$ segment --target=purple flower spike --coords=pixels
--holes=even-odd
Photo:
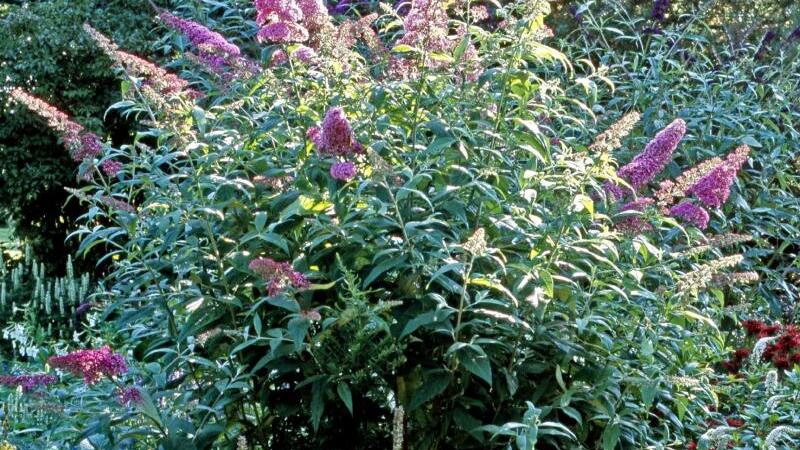
[[[705,205],[712,208],[718,208],[728,199],[730,192],[730,187],[736,176],[736,170],[728,165],[723,163],[716,167],[703,177],[687,190],[687,193],[693,194]]]
[[[651,15],[652,19],[658,22],[662,22],[666,19],[666,15],[669,10],[670,4],[669,0],[655,0],[654,3],[652,13]]]
[[[120,375],[128,371],[124,358],[120,355],[112,352],[110,348],[106,346],[99,349],[88,349],[78,351],[61,356],[54,356],[49,358],[48,362],[51,366],[71,373],[74,375],[83,377],[85,384],[91,385],[100,380],[103,376],[112,377]]]
[[[687,222],[691,223],[701,229],[705,229],[707,226],[710,218],[707,211],[701,207],[689,202],[684,202],[669,209],[669,214],[674,217],[680,218]]]
[[[647,145],[644,150],[629,163],[618,170],[617,175],[629,182],[634,189],[639,189],[654,179],[657,174],[664,168],[671,158],[673,152],[685,134],[686,130],[686,123],[681,119],[677,119],[658,133]]]
[[[240,49],[235,45],[230,43],[220,34],[196,22],[183,19],[166,12],[159,16],[165,25],[179,31],[183,34],[196,46],[204,50],[204,52],[215,54],[225,54],[235,56],[240,55]]]
[[[352,128],[342,108],[335,107],[328,110],[322,124],[322,136],[323,150],[332,154],[347,154],[352,150],[354,139]]]
[[[339,180],[346,181],[352,178],[356,175],[356,169],[353,163],[349,162],[341,162],[333,165],[330,170],[330,173],[333,178]]]

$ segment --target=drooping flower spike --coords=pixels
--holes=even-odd
[[[735,179],[738,171],[746,160],[749,153],[749,148],[745,145],[737,148],[727,157],[725,161],[715,167],[686,190],[686,194],[694,194],[702,203],[711,208],[718,208],[727,201],[730,194],[730,187]]]
[[[24,106],[45,120],[48,126],[60,136],[64,145],[68,149],[74,161],[82,161],[87,158],[94,158],[100,156],[102,152],[102,147],[99,137],[91,132],[85,131],[84,127],[78,123],[71,120],[69,116],[54,106],[37,97],[30,94],[19,88],[15,87],[10,90],[10,97],[16,102]]]
[[[49,374],[25,374],[23,375],[6,375],[0,376],[0,385],[2,385],[13,388],[22,387],[23,392],[27,393],[54,383],[58,380],[56,376]]]
[[[169,97],[174,95],[185,94],[191,98],[198,97],[198,93],[188,88],[188,82],[156,65],[134,55],[121,51],[115,43],[88,24],[84,24],[84,29],[92,38],[103,52],[114,61],[115,65],[125,70],[129,76],[142,79],[142,88],[157,97]]]
[[[163,12],[158,16],[165,25],[180,32],[186,36],[192,44],[199,48],[203,52],[219,55],[240,56],[240,49],[235,45],[230,43],[220,34],[211,30],[203,25],[193,21],[180,18],[168,12]]]

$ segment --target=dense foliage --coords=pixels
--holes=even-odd
[[[4,445],[22,448],[169,449],[405,449],[487,449],[792,448],[800,429],[795,403],[800,334],[796,326],[798,213],[796,163],[798,71],[795,49],[743,43],[732,51],[719,45],[704,13],[672,16],[655,32],[615,2],[580,7],[581,25],[557,38],[545,24],[550,8],[545,1],[523,0],[486,5],[422,0],[399,6],[337,2],[329,12],[319,1],[186,2],[174,11],[156,11],[163,36],[152,44],[164,54],[177,53],[173,73],[133,55],[88,23],[80,31],[85,46],[102,52],[121,79],[122,97],[108,111],[137,125],[130,141],[103,139],[99,131],[17,87],[9,91],[17,111],[54,129],[84,180],[68,193],[84,212],[73,232],[82,257],[98,252],[110,271],[78,315],[59,308],[54,324],[80,329],[71,339],[43,338],[14,359],[0,386],[8,394]],[[10,276],[28,319],[9,318],[18,339],[27,339],[49,319],[45,274],[28,253]],[[31,289],[13,274],[31,274]],[[72,274],[52,286],[76,285]]]

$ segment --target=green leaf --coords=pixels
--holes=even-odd
[[[384,261],[377,265],[373,268],[365,279],[363,283],[364,287],[368,286],[375,280],[384,273],[397,267],[405,263],[406,259],[405,255],[401,255]]]
[[[540,269],[538,272],[539,277],[543,284],[545,291],[551,299],[554,295],[554,284],[552,276],[548,271],[544,269]]]
[[[429,371],[425,374],[424,381],[419,389],[414,392],[408,408],[409,412],[414,410],[432,399],[443,392],[448,386],[451,381],[451,375],[446,371],[442,369]]]
[[[467,355],[459,354],[459,360],[468,371],[480,378],[484,380],[487,384],[492,385],[492,371],[489,358],[485,354],[478,355],[471,352]]]
[[[602,438],[602,442],[603,450],[614,450],[619,442],[620,434],[621,430],[619,424],[615,421],[606,426],[603,433]]]
[[[316,380],[312,386],[312,393],[311,410],[312,414],[311,418],[314,431],[318,430],[320,421],[324,410],[325,402],[324,397],[326,385],[327,384],[325,380]]]
[[[421,52],[417,48],[410,46],[406,44],[401,44],[397,45],[392,48],[392,52],[397,53],[405,53],[414,52],[418,53]]]
[[[261,336],[262,326],[262,322],[259,314],[257,312],[254,316],[253,323],[255,331],[258,336]]]
[[[343,402],[349,411],[352,416],[353,414],[353,405],[352,394],[350,389],[348,385],[344,382],[339,382],[337,386],[337,392],[340,398]]]
[[[267,214],[264,212],[258,212],[257,214],[256,212],[255,222],[255,226],[257,231],[259,232],[263,231],[267,218]]]
[[[419,328],[423,326],[431,324],[436,322],[436,311],[428,311],[407,322],[405,326],[397,339],[401,339],[417,330]]]

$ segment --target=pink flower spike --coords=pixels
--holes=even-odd
[[[61,356],[53,356],[47,362],[54,368],[61,369],[74,375],[83,377],[85,384],[90,385],[95,383],[100,380],[103,376],[112,377],[120,375],[128,371],[123,356],[112,352],[108,345],[98,349],[87,349],[74,352]]]
[[[701,207],[689,202],[683,202],[671,208],[668,213],[672,216],[680,218],[687,222],[691,223],[701,229],[705,229],[707,226],[710,219],[708,212]]]
[[[618,170],[617,175],[629,182],[634,189],[639,189],[654,179],[663,169],[670,160],[673,152],[684,136],[686,131],[686,123],[681,119],[677,119],[658,133],[646,146],[644,150],[629,163]]]

